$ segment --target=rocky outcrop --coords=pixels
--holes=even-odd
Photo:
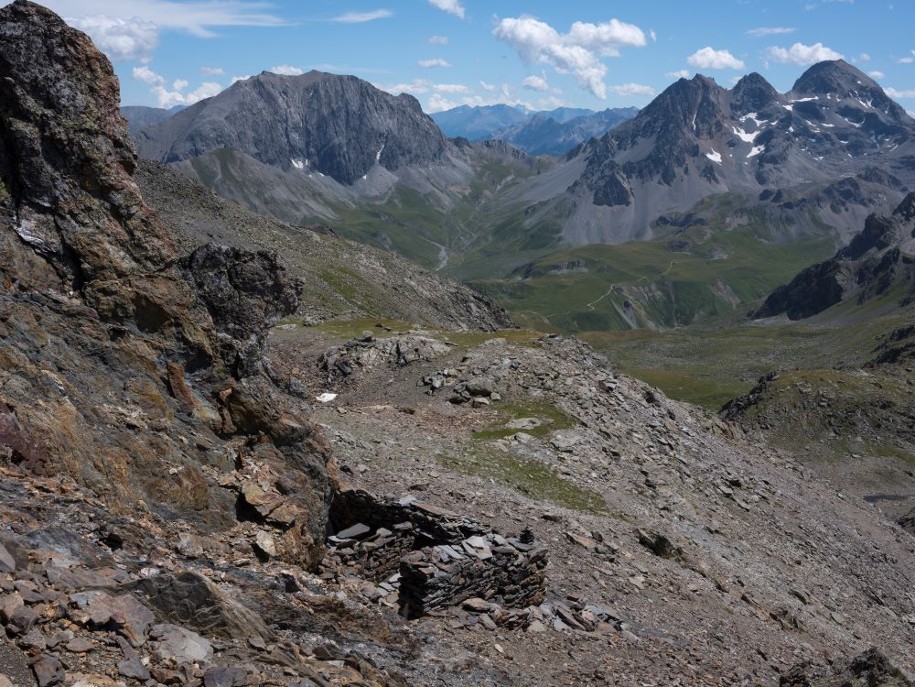
[[[253,456],[295,486],[301,502],[298,517],[280,527],[304,545],[280,551],[283,557],[310,565],[319,559],[331,481],[325,469],[329,456],[319,432],[268,379],[262,348],[266,327],[297,308],[299,289],[270,254],[205,246],[183,261],[168,228],[145,203],[133,178],[137,160],[118,109],[119,85],[110,65],[88,38],[39,5],[20,0],[0,10],[0,356],[0,450],[7,461],[41,475],[69,475],[93,489],[116,510],[140,504],[166,516],[181,515],[205,528],[225,528],[236,521],[236,497],[216,482],[216,474],[242,465]]]
[[[286,170],[297,169],[325,174],[344,184],[352,184],[363,176],[377,163],[392,171],[409,165],[427,165],[443,161],[446,153],[445,139],[432,120],[424,114],[415,98],[406,94],[392,96],[357,78],[313,71],[300,76],[284,76],[267,72],[236,83],[221,94],[193,105],[165,121],[146,128],[137,135],[139,151],[144,157],[168,163],[189,159],[220,148],[230,148],[244,152],[263,163]]]
[[[784,313],[792,320],[806,318],[821,312],[834,305],[853,298],[860,304],[887,293],[896,286],[909,295],[915,290],[915,256],[911,253],[915,247],[915,193],[909,193],[888,218],[875,215],[868,216],[863,230],[853,237],[849,245],[837,252],[833,258],[804,269],[788,284],[779,287],[769,295],[761,307],[752,314],[753,318],[771,317]]]

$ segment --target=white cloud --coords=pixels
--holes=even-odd
[[[172,0],[119,0],[115,3],[110,0],[45,0],[44,4],[62,16],[88,19],[99,16],[127,19],[138,16],[162,29],[181,30],[199,37],[214,37],[214,28],[229,26],[248,26],[271,27],[287,25],[285,21],[275,15],[265,11],[270,5],[266,2],[242,0],[199,0],[188,2],[176,2]]]
[[[773,46],[768,49],[768,57],[777,62],[802,66],[810,65],[821,61],[843,59],[842,55],[818,42],[812,45],[806,45],[798,42],[787,48]]]
[[[609,87],[609,90],[619,95],[626,96],[654,96],[656,92],[655,89],[647,85],[635,83],[628,83]]]
[[[238,82],[240,81],[244,81],[252,77],[250,76],[252,75],[240,75],[238,76],[233,76],[231,80],[231,85],[233,85]]]
[[[708,46],[698,50],[687,58],[688,64],[700,69],[742,69],[745,67],[744,62],[735,57],[727,50],[716,50]]]
[[[449,37],[442,35],[434,35],[429,37],[428,42],[433,45],[447,45],[449,42]]]
[[[465,9],[459,0],[429,0],[429,4],[441,10],[454,15],[463,20],[465,16]]]
[[[655,42],[657,41],[657,35],[655,31],[651,29],[648,33],[648,34],[652,41]]]
[[[572,73],[580,85],[599,98],[607,97],[604,81],[607,69],[600,58],[619,56],[621,47],[642,47],[646,45],[645,33],[638,27],[615,19],[599,24],[575,22],[568,33],[561,34],[548,24],[531,16],[502,19],[493,31],[494,36],[510,45],[526,63],[550,64],[558,73]]]
[[[904,64],[910,64],[915,62],[915,50],[910,50],[911,55],[901,58],[897,59],[897,63]]]
[[[897,98],[910,99],[915,98],[915,89],[898,90],[892,87],[886,87],[885,90],[886,94],[893,98]]]
[[[675,79],[686,78],[690,77],[690,71],[683,69],[685,70],[679,70],[665,73],[667,77]]]
[[[393,14],[390,10],[384,9],[362,12],[347,12],[337,16],[333,17],[330,21],[341,23],[363,23],[391,17]]]
[[[430,92],[432,86],[431,82],[425,79],[416,79],[411,82],[388,85],[382,85],[376,84],[377,87],[394,95],[406,92],[414,95],[419,94],[424,94]]]
[[[481,80],[480,83],[481,86],[485,91],[490,92],[494,91],[496,88],[496,86],[485,81]]]
[[[287,64],[270,67],[267,71],[275,74],[287,76],[298,76],[305,73],[303,69]]]
[[[857,57],[857,61],[862,62],[866,62],[870,61],[871,57],[868,53],[864,52],[863,52]]]
[[[174,80],[171,91],[166,88],[164,77],[154,71],[144,64],[143,66],[133,68],[132,73],[134,78],[151,86],[150,91],[156,98],[158,106],[166,109],[179,105],[191,105],[203,99],[214,96],[223,90],[221,84],[213,82],[205,82],[195,90],[186,94],[182,92],[189,85],[187,81],[182,79]]]
[[[218,67],[213,67],[203,66],[200,71],[205,75],[214,76],[223,76],[225,73],[225,69]]]
[[[213,82],[204,82],[201,86],[186,95],[184,104],[191,105],[199,101],[219,94],[223,89],[221,84]]]
[[[418,66],[425,68],[447,68],[452,66],[452,64],[442,58],[432,58],[430,59],[424,59],[417,62]]]
[[[427,113],[439,112],[452,109],[458,104],[441,95],[436,93],[430,96],[427,100],[424,109]]]
[[[179,3],[171,0],[43,0],[43,4],[65,18],[69,24],[88,33],[95,43],[112,61],[151,60],[161,32],[165,30],[179,30],[195,36],[206,38],[216,36],[215,29],[228,26],[282,26],[286,22],[267,11],[268,3],[258,0],[199,0]]]
[[[795,32],[797,28],[791,27],[759,27],[747,31],[746,34],[752,37],[763,37],[773,35],[789,34]]]
[[[433,90],[438,93],[442,93],[459,94],[468,93],[472,90],[464,84],[433,84]]]
[[[113,61],[139,60],[143,61],[150,60],[158,42],[159,28],[155,23],[135,17],[130,19],[98,15],[82,17],[67,17],[68,23],[90,35],[97,47]]]
[[[876,80],[881,80],[885,78],[885,74],[881,71],[877,70],[872,70],[867,73],[870,77]]]
[[[550,90],[549,84],[547,82],[543,77],[532,75],[527,77],[522,81],[522,85],[527,89],[540,92],[545,92]]]

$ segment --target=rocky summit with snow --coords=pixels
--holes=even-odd
[[[0,687],[208,687],[348,685],[910,685],[915,668],[915,542],[908,531],[744,426],[676,400],[625,374],[577,338],[515,329],[502,310],[468,288],[370,248],[351,244],[326,227],[292,226],[257,216],[154,164],[138,165],[110,64],[86,36],[40,5],[19,0],[0,9]],[[403,150],[389,137],[381,161],[438,153],[439,148]],[[323,76],[304,76],[302,89],[323,87]],[[765,108],[753,101],[754,126],[763,127]],[[207,103],[184,116],[205,119]],[[773,107],[798,106],[778,96]],[[709,88],[702,80],[676,88]]]

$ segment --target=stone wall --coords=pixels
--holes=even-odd
[[[336,495],[330,510],[328,546],[333,560],[358,576],[384,585],[388,589],[396,589],[401,613],[411,619],[437,608],[456,605],[472,598],[497,601],[502,607],[522,608],[541,603],[545,596],[546,550],[537,544],[527,530],[518,538],[508,538],[486,529],[480,524],[437,507],[408,498],[399,500],[380,499],[365,491],[345,490]]]

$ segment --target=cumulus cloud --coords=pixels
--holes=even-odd
[[[304,74],[304,70],[300,68],[286,64],[275,66],[267,70],[268,71],[275,74],[287,76],[298,76]]]
[[[390,10],[384,9],[372,10],[374,11],[358,12],[352,11],[341,14],[331,18],[331,21],[341,23],[363,23],[391,17],[393,14]]]
[[[204,75],[215,76],[223,76],[225,73],[225,69],[218,67],[213,67],[205,66],[201,67],[201,71]]]
[[[647,85],[635,83],[628,83],[609,87],[609,90],[619,95],[626,96],[654,96],[656,92],[655,89]]]
[[[773,46],[768,49],[768,57],[777,62],[802,66],[809,65],[822,61],[842,59],[843,55],[825,46],[819,42],[812,45],[806,45],[798,42],[787,48]]]
[[[791,27],[759,27],[747,31],[746,34],[752,37],[764,37],[772,35],[776,35],[787,34],[795,32],[797,28]]]
[[[459,0],[429,0],[429,4],[441,10],[454,15],[463,20],[465,16],[465,9]]]
[[[481,80],[480,85],[485,91],[490,92],[494,91],[496,88],[496,86],[485,81]]]
[[[621,22],[615,18],[600,24],[575,22],[568,33],[562,34],[547,23],[528,15],[520,17],[502,19],[493,31],[494,36],[511,46],[525,62],[551,65],[558,73],[572,73],[580,85],[599,98],[605,98],[607,90],[604,81],[607,69],[600,58],[619,56],[621,47],[642,47],[646,45],[645,33],[637,26]]]
[[[151,59],[158,42],[159,29],[155,23],[135,17],[130,19],[99,15],[67,18],[68,23],[90,35],[97,47],[101,50],[113,61],[138,60],[143,61]]]
[[[910,64],[915,62],[915,50],[910,50],[911,55],[897,59],[897,63],[904,64]]]
[[[523,79],[522,84],[527,89],[540,92],[545,92],[550,90],[549,84],[547,82],[543,77],[532,75]]]
[[[885,74],[881,71],[877,70],[872,70],[867,73],[872,78],[877,80],[881,80],[885,78]]]
[[[735,57],[727,50],[716,50],[708,46],[698,50],[687,58],[687,62],[692,66],[701,69],[743,69],[745,66],[744,62]]]
[[[442,58],[432,58],[430,59],[422,59],[417,62],[418,66],[425,68],[447,68],[452,66],[452,64]]]
[[[179,105],[191,105],[203,99],[214,96],[223,90],[221,84],[213,82],[204,82],[196,89],[188,93],[183,93],[189,84],[186,80],[178,79],[173,82],[171,91],[167,88],[165,79],[147,66],[133,67],[132,74],[134,78],[149,85],[150,91],[156,98],[158,106],[166,109]]]
[[[685,70],[679,70],[665,73],[667,77],[675,79],[686,78],[690,77],[690,71],[683,69]]]
[[[449,42],[449,37],[442,35],[434,35],[429,37],[428,42],[433,45],[447,45]]]
[[[915,98],[915,89],[898,90],[892,87],[887,87],[885,90],[886,94],[892,98],[896,98],[909,99]]]

